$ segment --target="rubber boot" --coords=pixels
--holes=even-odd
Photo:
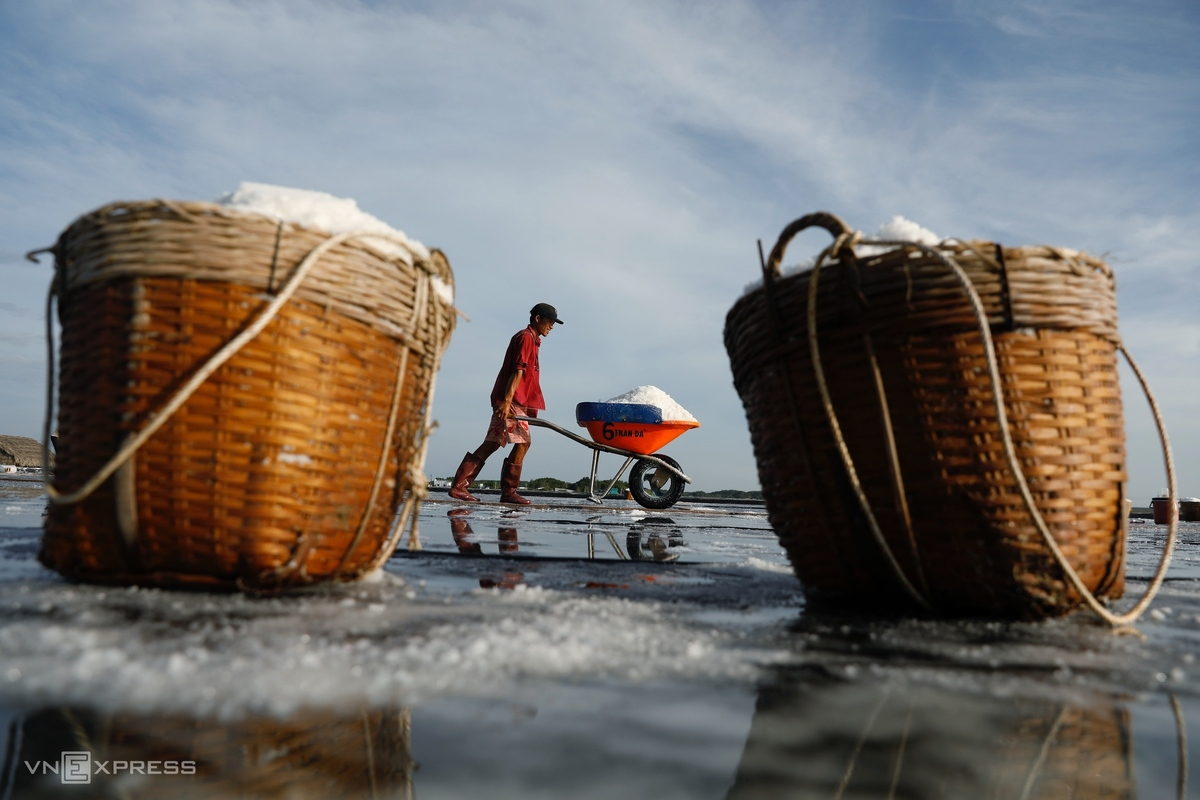
[[[470,502],[479,502],[478,498],[470,494],[468,490],[469,484],[477,475],[485,464],[484,460],[479,458],[469,451],[464,457],[457,470],[451,487],[448,493],[450,497],[458,500]]]
[[[500,502],[518,505],[530,505],[531,501],[517,494],[517,490],[522,469],[522,464],[513,464],[509,458],[505,458],[503,462],[500,482],[501,490]]]

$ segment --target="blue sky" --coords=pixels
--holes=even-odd
[[[24,262],[23,252],[50,244],[76,216],[113,200],[161,197],[210,200],[248,180],[330,191],[450,256],[464,313],[440,374],[428,474],[448,475],[485,432],[487,397],[503,348],[534,302],[552,302],[566,322],[546,339],[542,357],[549,418],[572,427],[575,402],[608,398],[639,384],[657,384],[696,415],[704,425],[668,447],[701,489],[757,488],[757,472],[721,338],[725,313],[758,272],[755,240],[770,246],[786,222],[809,211],[829,209],[868,233],[899,213],[945,236],[1070,247],[1105,256],[1117,272],[1122,335],[1156,391],[1172,435],[1183,494],[1200,494],[1200,427],[1191,408],[1200,390],[1200,136],[1200,7],[1192,0],[1153,2],[710,2],[233,2],[228,0],[0,2],[0,432],[38,436],[45,379],[43,308],[51,267]],[[1132,497],[1141,506],[1166,482],[1146,406],[1127,370],[1123,373]],[[588,451],[548,432],[539,432],[525,474],[578,478],[591,463]],[[809,256],[825,243],[814,233],[795,242],[791,260]]]

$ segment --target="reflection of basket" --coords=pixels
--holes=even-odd
[[[949,692],[943,687],[906,685],[901,693],[890,687],[829,678],[819,673],[789,677],[761,688],[743,755],[727,797],[733,800],[782,797],[977,798],[984,800],[1083,798],[1102,800],[1131,800],[1136,797],[1130,712],[1116,698],[1097,696],[1089,705],[1062,705],[1047,700],[1006,698],[987,693]]]
[[[440,253],[413,255],[397,238],[346,234],[336,236],[211,204],[153,201],[110,205],[77,219],[53,247],[62,336],[59,419],[60,453],[40,560],[69,577],[102,582],[266,588],[359,576],[388,557],[402,528],[393,528],[398,509],[410,514],[425,481],[421,474],[434,376],[453,327],[454,311],[438,294],[453,282],[449,265]]]
[[[996,745],[994,766],[994,789],[985,797],[1006,798],[1012,797],[1043,798],[1086,797],[1096,799],[1124,800],[1136,797],[1132,758],[1132,734],[1129,711],[1119,707],[1062,707],[1052,716],[1031,702],[1012,732]]]
[[[41,758],[56,762],[60,754],[51,747],[90,753],[93,764],[104,764],[103,771],[93,768],[102,796],[194,798],[233,797],[269,797],[306,799],[347,798],[411,800],[413,793],[409,711],[365,709],[357,713],[306,712],[285,721],[258,716],[234,721],[196,719],[174,715],[146,715],[123,713],[100,716],[88,712],[59,709],[37,713],[24,721],[27,751],[20,754],[26,760]],[[39,746],[49,752],[42,757]]]
[[[1122,595],[1124,566],[1124,433],[1116,366],[1117,333],[1114,282],[1108,266],[1086,255],[1048,247],[1005,248],[988,242],[942,243],[935,253],[899,243],[856,257],[844,224],[831,214],[813,214],[785,228],[764,269],[765,285],[741,298],[729,312],[724,333],[736,387],[745,407],[769,516],[806,590],[878,601],[899,595],[902,587],[942,611],[1036,617],[1065,613],[1080,602],[1031,516],[1005,451],[1003,420],[997,411],[985,340],[971,303],[946,258],[957,264],[978,294],[990,329],[1014,456],[1025,476],[1031,498],[1058,546],[1090,591],[1101,597]],[[794,234],[815,223],[839,237],[831,265],[780,278],[782,253]],[[811,343],[807,320],[814,280],[815,342]]]

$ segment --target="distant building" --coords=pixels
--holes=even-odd
[[[428,486],[430,488],[449,488],[451,484],[449,479],[434,478],[429,481]]]
[[[8,435],[0,435],[0,465],[12,465],[18,467],[24,467],[43,468],[43,447],[37,440],[27,437]],[[49,463],[52,467],[54,463],[53,454],[49,453]]]

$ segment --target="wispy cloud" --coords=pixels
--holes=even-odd
[[[429,470],[444,475],[482,435],[489,384],[504,343],[536,300],[555,302],[566,320],[543,351],[552,418],[569,422],[574,401],[612,396],[637,383],[657,383],[700,417],[705,426],[672,446],[702,488],[752,485],[755,473],[739,403],[731,388],[720,332],[725,311],[756,273],[755,238],[771,241],[787,220],[826,207],[868,232],[899,212],[945,235],[994,238],[1012,244],[1047,242],[1113,255],[1127,340],[1159,375],[1172,368],[1158,347],[1189,321],[1200,247],[1196,131],[1200,94],[1196,14],[1190,3],[932,2],[896,4],[612,2],[603,4],[489,3],[238,2],[219,0],[126,3],[61,1],[0,6],[0,248],[13,253],[48,244],[76,214],[114,199],[169,195],[207,200],[247,179],[318,189],[356,198],[363,208],[450,254],[470,324],[461,325],[440,377],[437,432]],[[583,471],[584,455],[542,438],[534,459],[551,475]],[[1176,414],[1200,388],[1184,380],[1163,403]],[[14,306],[41,309],[43,288],[30,279]],[[16,265],[0,265],[0,280],[18,274]],[[1197,358],[1184,346],[1173,357]]]
[[[43,340],[42,336],[26,332],[0,332],[0,344],[8,344],[24,346],[35,344],[40,344]],[[4,311],[4,304],[0,304],[0,312]]]

